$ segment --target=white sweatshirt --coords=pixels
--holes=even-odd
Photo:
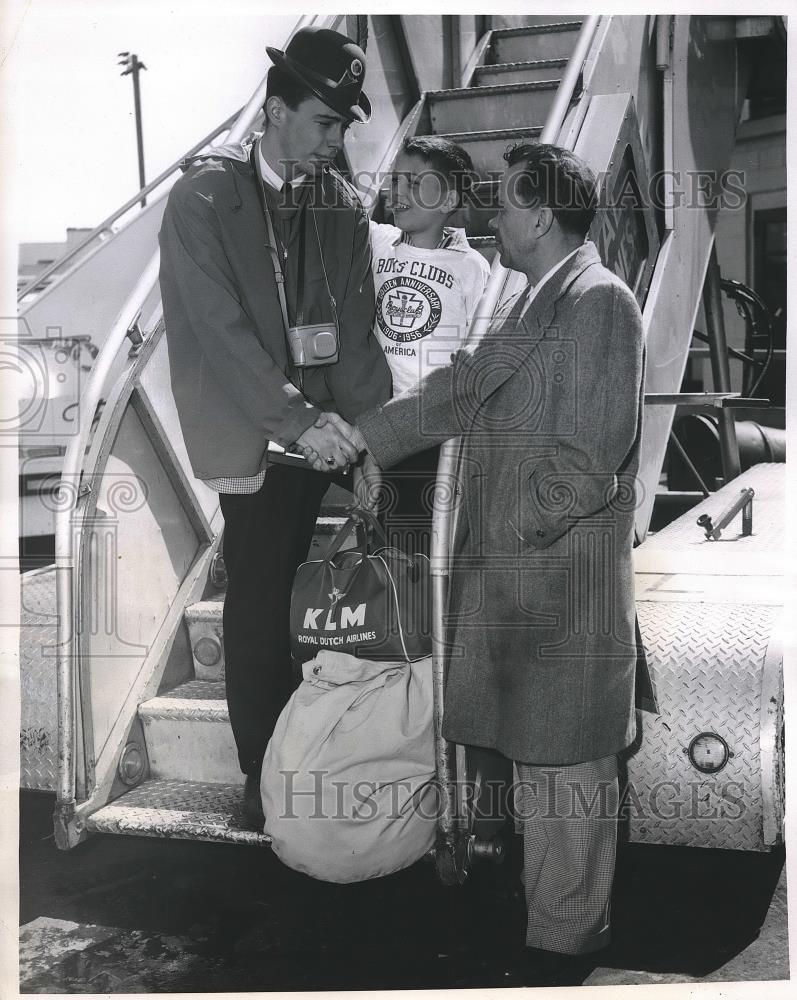
[[[403,232],[395,226],[372,223],[370,227],[376,300],[375,333],[384,351],[392,373],[394,395],[414,385],[433,367],[450,363],[450,354],[461,347],[490,273],[488,262],[467,243],[463,229],[446,229],[443,244],[437,249],[422,249],[402,241]]]

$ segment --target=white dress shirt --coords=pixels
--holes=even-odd
[[[534,285],[529,288],[527,299],[524,305],[519,318],[522,319],[532,302],[543,286],[565,262],[571,259],[582,247],[578,246],[569,253],[548,270],[540,280]]]

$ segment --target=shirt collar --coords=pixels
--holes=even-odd
[[[266,160],[263,154],[262,147],[262,143],[259,142],[257,146],[259,167],[263,180],[278,191],[282,190],[285,182],[271,167]],[[300,184],[305,180],[307,174],[300,174],[293,178],[291,182],[293,186]]]
[[[522,319],[533,300],[545,284],[555,273],[566,262],[576,255],[583,245],[583,244],[574,249],[550,268],[536,284],[530,287],[526,301],[521,312],[520,317]]]
[[[451,244],[456,241],[457,231],[450,227],[444,227],[443,236],[435,249],[452,249]],[[392,245],[396,246],[400,244],[405,244],[414,247],[410,235],[401,230]],[[425,248],[415,248],[419,250]]]

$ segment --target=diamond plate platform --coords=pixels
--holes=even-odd
[[[243,820],[243,782],[234,785],[161,779],[148,781],[91,815],[86,824],[88,831],[110,834],[267,846],[271,841],[266,835],[246,829]]]
[[[57,625],[55,567],[51,566],[21,574],[20,664],[21,704],[20,735],[20,788],[53,792],[57,785],[57,705],[56,660],[53,654],[46,655],[46,649],[55,645]]]
[[[769,689],[765,666],[770,652],[769,672],[780,672],[781,658],[770,648],[780,608],[734,605],[658,603],[642,601],[636,607],[661,715],[642,714],[637,749],[627,758],[629,835],[632,841],[761,851],[770,846],[778,833],[765,838],[765,798],[777,799],[778,789],[766,787],[762,774],[762,754],[783,752],[776,747],[778,723],[768,724],[768,706],[761,692]],[[690,743],[701,733],[715,733],[725,741],[731,753],[726,765],[715,774],[703,774],[693,765],[687,753]],[[767,783],[781,784],[782,771],[766,776]]]
[[[628,834],[633,841],[762,851],[781,841],[783,833],[783,686],[780,623],[790,586],[784,553],[786,464],[756,465],[647,540],[635,552],[637,612],[661,715],[641,714],[641,732],[627,765],[634,801],[629,800]],[[715,518],[747,487],[754,489],[752,535],[741,537],[741,512],[717,541],[708,541],[695,520],[704,512]],[[725,766],[713,775],[703,774],[691,763],[687,749],[694,738],[705,732],[718,734],[732,752]]]
[[[702,573],[708,575],[727,575],[743,577],[754,575],[782,577],[786,570],[784,555],[786,524],[785,496],[787,464],[757,464],[661,530],[651,535],[634,552],[636,573]],[[745,538],[741,534],[741,512],[723,531],[721,539],[709,541],[696,522],[699,516],[707,514],[715,519],[744,488],[752,488],[755,492],[753,503],[753,533]]]

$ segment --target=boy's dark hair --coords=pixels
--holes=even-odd
[[[518,174],[512,191],[507,191],[507,197],[518,199],[527,207],[539,202],[553,211],[554,218],[564,231],[584,238],[595,216],[597,201],[597,186],[594,174],[584,161],[569,150],[550,144],[528,142],[515,145],[503,155],[509,167],[521,163],[524,169]]]
[[[268,71],[267,78],[266,102],[270,97],[280,97],[289,109],[296,110],[303,101],[316,95],[300,81],[278,65],[272,65]]]
[[[438,136],[418,136],[405,138],[403,145],[404,152],[410,155],[417,155],[427,162],[456,192],[459,206],[463,205],[476,179],[475,173],[471,157],[463,148],[448,140]]]

